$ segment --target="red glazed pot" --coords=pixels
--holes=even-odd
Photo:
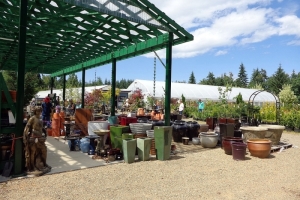
[[[230,155],[232,155],[232,143],[238,143],[236,142],[242,143],[243,141],[243,139],[238,137],[223,137],[222,140],[222,145],[225,152],[225,154]]]

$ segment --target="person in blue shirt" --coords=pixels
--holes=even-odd
[[[199,98],[198,104],[198,108],[199,112],[202,112],[204,109],[204,102],[200,99]]]
[[[46,97],[43,102],[42,105],[42,120],[45,121],[50,121],[50,117],[52,105],[50,102],[50,98],[48,97]]]

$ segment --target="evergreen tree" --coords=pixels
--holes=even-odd
[[[56,77],[54,80],[54,88],[60,89],[63,88],[63,81],[64,83],[63,74],[62,76]]]
[[[39,74],[30,72],[26,72],[25,74],[24,83],[24,103],[27,104],[35,95],[38,91],[38,89],[41,83],[40,80]],[[13,71],[5,71],[7,70],[3,71],[3,76],[7,86],[9,90],[17,90],[17,72]]]
[[[288,74],[282,69],[281,65],[279,65],[278,69],[276,71],[268,80],[266,84],[266,86],[269,92],[274,93],[272,94],[278,95],[280,91],[281,91],[284,84],[288,84],[290,83],[290,79]]]
[[[295,77],[294,75],[292,79],[291,80],[291,88],[294,93],[297,97],[298,101],[299,104],[300,100],[300,74],[299,72]]]
[[[238,78],[236,79],[235,84],[237,87],[246,88],[248,85],[248,80],[246,71],[244,66],[242,62],[239,68]]]
[[[208,85],[215,85],[216,83],[214,74],[211,72],[210,71],[206,78],[202,79],[199,83],[199,84]]]
[[[264,90],[268,89],[266,87],[266,83],[267,79],[268,79],[266,70],[262,69],[259,70],[258,68],[256,69],[254,69],[252,73],[250,81],[248,87],[251,88],[255,88],[259,85],[261,86],[263,90]]]
[[[73,88],[80,87],[81,85],[80,81],[78,79],[76,74],[74,73],[70,74],[69,75],[69,76],[66,82],[66,87],[69,88]]]
[[[224,78],[223,76],[224,82],[224,86],[230,85],[233,86],[234,84],[233,73],[231,72],[230,71],[228,76],[225,72],[224,74]]]
[[[196,81],[193,71],[192,71],[191,75],[190,75],[188,83],[192,84],[196,84]]]
[[[220,77],[216,77],[215,80],[216,86],[225,86],[224,78],[224,74],[220,74],[222,75]]]
[[[215,77],[213,73],[211,72],[210,71],[207,77],[207,84],[210,85],[216,85]]]

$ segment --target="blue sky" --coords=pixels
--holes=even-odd
[[[194,35],[194,41],[179,45],[173,47],[172,74],[172,81],[188,81],[192,71],[194,73],[197,83],[204,78],[211,72],[217,77],[224,73],[232,72],[236,78],[238,73],[240,64],[243,63],[249,78],[253,70],[257,68],[266,70],[268,76],[271,76],[276,70],[280,64],[287,74],[293,71],[300,72],[300,0],[212,0],[206,1],[184,0],[151,0],[149,1],[187,30]],[[153,53],[117,62],[117,80],[123,79],[138,79],[153,80],[154,68],[154,53]],[[95,80],[95,71],[97,77],[101,77],[102,80],[111,79],[111,64],[94,68],[86,71],[86,81]],[[156,59],[156,81],[165,81],[165,69],[158,59]],[[165,49],[157,52],[165,64]],[[77,73],[80,80],[81,78],[81,73]]]

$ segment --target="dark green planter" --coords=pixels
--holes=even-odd
[[[152,138],[137,138],[137,142],[138,156],[139,160],[144,161],[146,161],[150,159],[150,149],[152,141]]]
[[[173,130],[172,126],[156,126],[155,125],[154,130],[155,146],[157,159],[160,160],[168,160],[170,157],[171,146],[172,136],[172,130]]]
[[[137,144],[137,140],[135,139],[124,139],[123,142],[123,151],[124,161],[129,164],[134,162],[135,160],[135,155]]]

